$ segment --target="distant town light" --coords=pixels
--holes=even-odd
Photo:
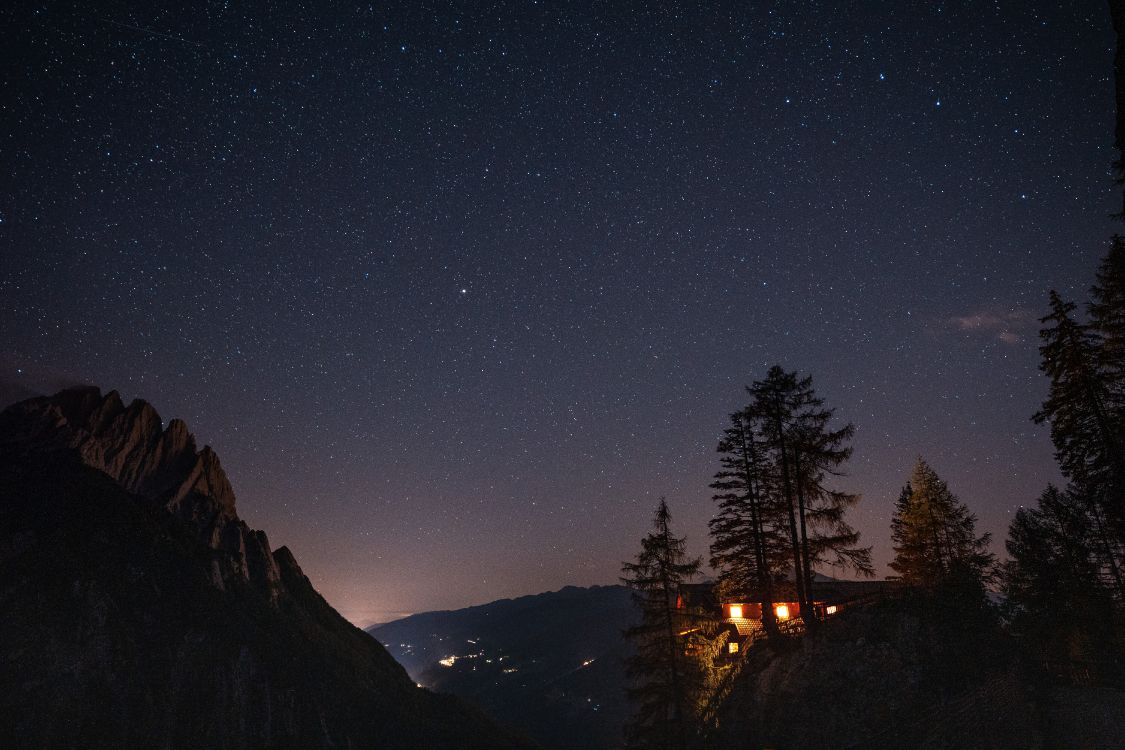
[[[776,606],[775,611],[777,618],[781,620],[785,620],[789,619],[790,615],[789,609],[786,604],[780,604]]]
[[[827,615],[834,615],[837,611],[837,605],[830,605],[825,610]]]
[[[732,604],[730,607],[730,618],[743,618],[743,609],[742,605]]]

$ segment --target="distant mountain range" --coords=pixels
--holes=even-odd
[[[152,407],[140,400],[126,406],[114,391],[103,396],[97,388],[77,388],[20,402],[0,413],[0,747],[9,748],[519,748],[530,747],[455,698],[422,690],[375,640],[346,621],[315,591],[286,547],[272,551],[265,533],[251,529],[236,515],[234,493],[213,450],[199,449],[182,421],[163,422]]]
[[[499,601],[454,611],[426,612],[368,629],[421,685],[473,701],[495,719],[532,737],[547,747],[559,750],[597,750],[619,746],[622,726],[628,715],[623,664],[626,646],[621,632],[636,618],[629,591],[620,585],[586,588],[566,587],[560,591]]]

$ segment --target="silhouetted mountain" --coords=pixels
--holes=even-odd
[[[234,494],[216,455],[208,447],[198,450],[184,423],[174,419],[165,429],[152,407],[138,400],[126,407],[115,392],[104,396],[95,388],[77,388],[15,404],[0,416],[0,747],[271,748],[468,748],[527,747],[457,700],[420,689],[375,640],[343,619],[317,594],[287,548],[271,551],[265,533],[251,529],[236,516]]]
[[[369,629],[407,669],[418,683],[474,701],[499,721],[526,733],[549,748],[593,750],[616,747],[629,709],[624,696],[623,660],[625,644],[621,633],[635,617],[629,591],[620,585],[588,588],[566,587],[560,591],[499,601],[459,610],[422,613]]]

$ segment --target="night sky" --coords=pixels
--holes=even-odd
[[[1115,224],[1111,27],[1105,0],[1008,2],[804,2],[695,4],[555,3],[204,4],[181,13],[113,3],[47,3],[0,11],[4,39],[0,109],[0,380],[7,398],[84,381],[152,402],[166,420],[178,415],[223,458],[246,520],[292,550],[325,597],[356,624],[577,584],[612,583],[647,531],[658,496],[666,495],[692,551],[704,553],[717,439],[748,384],[774,364],[812,374],[819,393],[858,429],[845,488],[865,494],[853,518],[886,574],[891,509],[915,457],[921,453],[1002,542],[1010,515],[1056,477],[1047,432],[1029,421],[1045,393],[1034,337],[1049,287],[1082,300]]]

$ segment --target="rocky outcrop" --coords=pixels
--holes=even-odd
[[[821,624],[817,631],[773,648],[763,645],[745,652],[746,661],[718,714],[717,725],[705,744],[714,750],[745,750],[749,748],[875,748],[915,750],[972,749],[1125,748],[1125,692],[1112,689],[1062,687],[1026,658],[1023,644],[1003,629],[987,600],[967,589],[950,587],[932,592],[902,589],[874,605],[851,608]]]
[[[517,750],[528,747],[456,699],[420,689],[377,641],[342,618],[316,591],[287,548],[271,551],[265,533],[250,529],[236,516],[233,492],[213,451],[198,448],[183,422],[174,420],[165,427],[152,407],[138,400],[126,407],[116,394],[84,387],[22,402],[0,413],[0,747],[70,748],[121,747],[168,750],[183,748],[380,748],[384,750]]]
[[[235,508],[235,494],[216,454],[208,445],[198,450],[196,440],[182,420],[172,419],[165,428],[158,413],[149,403],[136,399],[126,407],[116,390],[103,395],[97,387],[82,386],[17,403],[0,413],[0,443],[37,451],[74,451],[85,464],[110,476],[123,488],[161,506],[196,529],[207,545],[217,553],[212,566],[214,583],[223,588],[233,579],[254,582],[275,597],[280,579],[278,567],[264,532],[253,530],[238,518]]]
[[[0,441],[21,443],[41,449],[54,447],[76,449],[86,464],[108,474],[127,490],[165,504],[176,512],[190,499],[208,498],[217,517],[232,518],[236,515],[234,493],[216,455],[207,445],[199,452],[194,438],[182,420],[172,419],[165,430],[156,409],[142,399],[125,406],[116,390],[103,396],[97,387],[84,386],[64,390],[54,395],[30,399],[13,405],[0,413]]]

